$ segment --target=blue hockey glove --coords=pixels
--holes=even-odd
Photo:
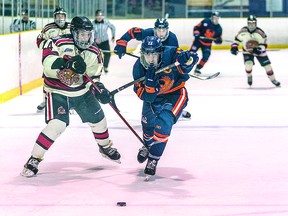
[[[150,67],[146,70],[145,81],[145,85],[151,87],[155,87],[157,83],[157,79],[155,75],[156,69],[154,66],[148,66]]]
[[[237,44],[232,44],[231,47],[230,51],[232,53],[230,54],[237,55],[239,51],[238,49],[238,45]]]
[[[121,59],[125,54],[126,53],[127,41],[120,39],[116,41],[116,45],[117,44],[114,49],[114,53],[118,55],[119,59]]]
[[[199,40],[200,34],[201,33],[197,30],[195,30],[193,34],[195,39],[195,40]]]
[[[221,44],[222,43],[222,39],[223,38],[219,37],[215,39],[215,43],[217,44]]]
[[[153,95],[157,95],[158,91],[159,93],[159,89],[158,76],[154,73],[156,72],[156,68],[153,66],[148,66],[150,67],[146,70],[145,81],[145,91],[150,94]],[[150,97],[149,101],[151,99]]]
[[[181,51],[177,56],[177,61],[181,64],[179,65],[186,66],[190,65],[192,64],[193,66],[198,62],[199,58],[197,53],[194,53],[190,51]]]
[[[103,84],[104,83],[98,82],[97,82],[94,84],[98,87],[99,91],[92,86],[91,85],[92,91],[92,92],[95,96],[98,101],[103,104],[107,104],[107,103],[111,102],[112,98],[112,96],[109,90],[107,90]]]
[[[260,47],[256,47],[254,48],[253,49],[253,54],[258,55],[262,54],[262,51]]]

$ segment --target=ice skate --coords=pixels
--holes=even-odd
[[[98,143],[99,148],[99,152],[101,153],[103,157],[113,161],[120,164],[121,163],[120,159],[121,155],[120,154],[117,150],[116,148],[112,148],[111,145],[112,147],[112,142],[110,141],[108,145],[104,146],[100,146]]]
[[[190,119],[191,118],[191,114],[187,111],[183,110],[181,116],[182,114],[182,117],[186,119]]]
[[[137,157],[137,161],[140,163],[141,163],[145,162],[148,157],[149,152],[147,148],[144,146],[143,145],[141,149],[140,147]]]
[[[252,86],[253,81],[252,76],[248,76],[247,78],[247,82],[249,86]]]
[[[41,161],[41,159],[36,158],[32,156],[28,159],[28,160],[24,166],[24,168],[22,172],[21,173],[22,176],[27,177],[32,177],[36,175],[38,171],[38,166]]]
[[[199,76],[201,75],[201,72],[198,68],[197,70],[197,66],[196,69],[194,71],[194,75]]]
[[[45,108],[46,103],[44,102],[43,102],[37,106],[37,111],[40,112]]]
[[[146,173],[145,180],[145,181],[149,181],[152,175],[153,176],[154,176],[156,172],[156,169],[158,161],[157,161],[153,159],[148,159],[147,164],[144,170],[145,175]]]
[[[270,81],[275,85],[275,86],[280,87],[280,82],[279,82],[275,79]]]

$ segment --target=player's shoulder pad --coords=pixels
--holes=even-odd
[[[74,46],[74,42],[72,36],[73,35],[63,35],[59,37],[56,37],[52,38],[52,41],[56,44],[54,45],[61,47],[59,46],[65,45],[69,45],[73,44]]]
[[[93,53],[97,55],[100,55],[101,53],[101,52],[95,43],[92,44],[92,45],[87,48],[87,50],[92,52]]]
[[[173,54],[174,56],[178,51],[182,50],[180,48],[173,46],[163,46],[164,50],[163,51],[163,56],[162,54],[163,61],[168,61],[165,59],[171,59],[173,58]]]
[[[264,38],[268,37],[267,36],[266,34],[261,28],[257,27],[256,28],[255,32],[259,34]]]
[[[51,22],[53,23],[47,23],[49,24],[45,25],[42,31],[42,32],[46,32],[51,29],[58,28],[55,22]]]
[[[239,33],[248,32],[249,32],[248,28],[249,27],[245,26],[241,28],[239,32]]]

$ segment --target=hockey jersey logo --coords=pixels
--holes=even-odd
[[[174,83],[174,80],[171,80],[171,78],[167,76],[163,76],[159,79],[160,89],[159,94],[164,94],[169,91],[172,87]]]
[[[245,49],[249,51],[253,50],[253,48],[257,48],[259,45],[258,41],[257,41],[253,39],[249,40],[245,43]]]
[[[65,68],[65,69],[58,71],[57,72],[57,76],[60,81],[64,84],[68,86],[74,85],[73,84],[78,82],[80,80],[79,75],[73,72],[72,71]]]

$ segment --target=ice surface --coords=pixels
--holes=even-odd
[[[136,156],[141,143],[107,104],[103,107],[107,117],[110,134],[116,148],[120,151],[122,164],[117,164],[101,157],[89,127],[82,123],[76,114],[71,115],[71,124],[45,155],[44,161],[40,163],[38,176],[33,178],[23,178],[19,174],[30,154],[35,141],[39,133],[45,126],[43,114],[36,113],[36,108],[42,99],[42,89],[38,88],[22,96],[0,105],[0,168],[1,172],[0,185],[0,216],[7,216],[47,216],[111,215],[124,216],[136,215],[141,216],[181,215],[206,216],[288,216],[288,171],[287,167],[288,137],[288,104],[287,99],[288,81],[286,60],[288,51],[277,51],[268,53],[277,79],[281,82],[281,88],[274,87],[267,77],[264,70],[257,61],[253,71],[254,82],[251,88],[247,84],[242,55],[233,56],[227,51],[212,51],[211,57],[203,71],[206,75],[221,71],[220,77],[211,80],[203,81],[191,78],[187,83],[190,99],[186,110],[192,113],[191,121],[181,120],[175,125],[163,156],[158,164],[157,175],[148,182],[144,181],[143,171],[145,164],[138,164]],[[120,61],[117,56],[112,56],[108,75],[103,75],[102,80],[108,89],[112,90],[132,81],[131,71],[135,58],[125,55]],[[141,127],[140,123],[141,103],[130,87],[116,94],[115,99],[122,114],[141,137]],[[127,207],[118,207],[116,202],[127,202]]]

